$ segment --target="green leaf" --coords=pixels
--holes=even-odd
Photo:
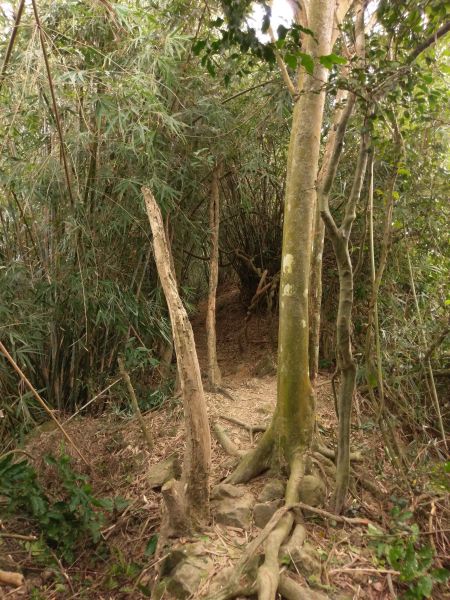
[[[299,53],[299,58],[303,67],[304,67],[308,74],[312,75],[314,70],[314,63],[313,58],[309,55],[305,53]]]
[[[220,27],[224,22],[223,18],[218,17],[213,21],[210,22],[210,26],[213,27]]]
[[[157,545],[158,539],[158,537],[155,533],[150,539],[147,544],[144,554],[146,556],[151,556],[155,553]]]
[[[426,598],[430,597],[432,590],[433,586],[433,582],[431,576],[426,575],[419,578],[415,586],[415,592],[420,595],[416,596],[419,598],[425,597]]]
[[[445,583],[450,577],[450,572],[448,569],[442,568],[436,568],[431,571],[431,576],[433,577],[434,581],[441,583]]]
[[[373,525],[369,523],[368,525],[368,529],[367,530],[369,535],[374,536],[378,536],[376,537],[383,535],[383,532],[377,528]]]
[[[205,47],[207,43],[207,41],[205,40],[198,40],[197,42],[193,44],[192,49],[192,50],[195,55],[199,55],[201,52]]]
[[[293,54],[286,54],[284,58],[287,65],[292,69],[296,69],[297,65],[297,57]]]
[[[283,25],[279,25],[277,29],[277,32],[278,40],[283,40],[286,38],[286,34],[287,34],[289,30],[284,26]]]
[[[328,69],[330,69],[336,64],[345,64],[347,63],[347,59],[341,56],[332,53],[328,55],[324,55],[320,57],[319,58],[320,63]]]

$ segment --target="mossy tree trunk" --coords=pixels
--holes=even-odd
[[[298,76],[301,88],[296,94],[288,156],[285,202],[280,297],[278,360],[277,405],[272,423],[253,452],[246,456],[229,480],[236,483],[246,481],[266,468],[273,458],[290,466],[303,463],[299,458],[311,447],[315,422],[315,408],[314,395],[309,376],[309,335],[308,290],[310,271],[313,223],[315,208],[321,129],[323,117],[326,85],[329,73],[316,58],[331,53],[334,34],[334,19],[336,6],[334,0],[314,0],[309,6],[307,18],[308,26],[316,36],[305,36],[303,49],[315,59],[315,67],[312,76],[300,69]]]

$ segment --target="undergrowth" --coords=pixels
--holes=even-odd
[[[423,540],[418,524],[413,521],[413,513],[405,509],[406,501],[395,499],[396,503],[391,513],[393,524],[390,533],[385,533],[370,524],[368,530],[375,553],[377,562],[382,563],[399,573],[399,580],[404,590],[400,598],[404,600],[421,600],[425,598],[431,598],[436,585],[446,583],[450,576],[450,571],[444,568],[435,568],[435,551],[431,544]]]
[[[98,546],[101,540],[101,528],[105,521],[105,512],[121,511],[128,503],[121,498],[111,499],[100,499],[95,497],[87,477],[73,470],[68,456],[63,453],[58,457],[47,455],[44,460],[55,469],[62,496],[57,500],[50,499],[39,482],[36,471],[26,459],[15,461],[15,454],[10,453],[0,459],[0,514],[4,517],[25,516],[39,532],[39,540],[30,544],[29,549],[32,554],[41,556],[44,561],[54,552],[65,564],[73,561],[80,544]]]

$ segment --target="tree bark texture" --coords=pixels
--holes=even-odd
[[[211,465],[211,438],[199,365],[192,328],[179,294],[170,258],[170,253],[160,210],[152,193],[148,188],[142,188],[149,220],[153,235],[153,243],[156,265],[168,306],[171,322],[184,407],[186,434],[186,446],[181,483],[183,484],[184,499],[186,503],[186,515],[193,527],[206,522],[209,516],[209,480]]]
[[[368,142],[367,123],[365,121],[361,138],[361,145],[351,192],[346,207],[342,225],[338,228],[329,210],[326,196],[322,196],[322,215],[332,242],[338,268],[339,278],[339,297],[337,321],[337,365],[340,376],[340,382],[338,396],[338,445],[335,502],[335,509],[337,513],[342,511],[347,493],[350,473],[350,430],[352,405],[356,374],[356,366],[353,356],[351,344],[351,332],[353,300],[353,271],[349,248],[349,242],[352,226],[356,216],[356,205],[360,196],[366,170],[369,146]]]
[[[217,389],[221,384],[221,374],[217,359],[216,334],[216,296],[218,281],[219,249],[219,224],[220,206],[219,183],[219,167],[215,166],[212,175],[211,190],[209,208],[209,222],[211,239],[210,252],[209,287],[207,312],[206,323],[207,345],[208,371],[208,385],[211,390]]]
[[[314,396],[309,376],[309,338],[308,293],[312,238],[312,228],[315,206],[321,128],[323,117],[325,90],[329,72],[315,59],[314,75],[302,74],[303,87],[294,108],[287,169],[280,292],[279,342],[278,353],[278,390],[276,424],[277,445],[281,447],[288,463],[296,453],[305,451],[311,444],[314,428],[315,411]],[[310,5],[308,15],[309,28],[315,32],[315,39],[307,35],[305,51],[315,57],[330,54],[331,48],[335,2],[331,0],[314,0]]]

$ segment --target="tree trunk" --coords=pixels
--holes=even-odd
[[[368,146],[367,119],[365,120],[361,140],[361,145],[352,188],[347,204],[342,225],[338,228],[329,210],[327,196],[322,196],[321,200],[322,204],[321,213],[331,239],[337,263],[339,276],[339,299],[337,321],[337,366],[341,377],[338,395],[338,444],[335,501],[335,509],[337,513],[342,511],[348,489],[350,469],[350,430],[352,405],[356,374],[356,367],[351,348],[351,332],[353,300],[353,270],[349,250],[349,242],[351,230],[356,214],[356,205],[360,196],[366,170],[368,154]]]
[[[150,189],[142,188],[153,237],[153,243],[156,265],[168,306],[171,321],[174,344],[176,350],[178,371],[181,385],[185,417],[186,435],[186,446],[181,483],[187,524],[189,529],[195,528],[209,520],[209,479],[211,464],[211,438],[198,360],[192,328],[178,292],[174,273],[171,265],[169,249],[160,210]]]
[[[221,374],[217,360],[216,335],[216,296],[218,281],[219,245],[219,221],[220,207],[219,184],[219,168],[217,165],[213,171],[212,176],[210,202],[209,205],[209,221],[211,238],[210,253],[209,288],[206,324],[207,342],[208,372],[208,385],[211,390],[216,390],[221,384]]]
[[[280,293],[278,364],[277,407],[271,425],[252,454],[246,457],[229,479],[234,482],[247,480],[266,468],[275,444],[277,458],[290,465],[310,447],[313,437],[315,418],[314,396],[309,376],[309,365],[308,292],[312,239],[312,228],[315,205],[321,129],[323,117],[326,84],[329,72],[315,59],[314,75],[303,72],[298,76],[303,85],[294,107],[287,170]],[[310,4],[308,18],[309,28],[314,31],[315,37],[305,36],[305,52],[315,57],[329,54],[331,50],[335,2],[331,0],[315,0]]]
[[[310,377],[313,382],[318,372],[320,341],[320,329],[322,294],[322,263],[325,233],[325,225],[320,214],[321,196],[325,194],[329,196],[342,152],[344,137],[348,122],[353,110],[356,98],[354,94],[350,94],[345,90],[339,90],[336,99],[336,108],[333,120],[333,124],[326,143],[323,160],[318,179],[318,189],[314,225],[314,234],[311,267],[309,299],[310,303]]]

